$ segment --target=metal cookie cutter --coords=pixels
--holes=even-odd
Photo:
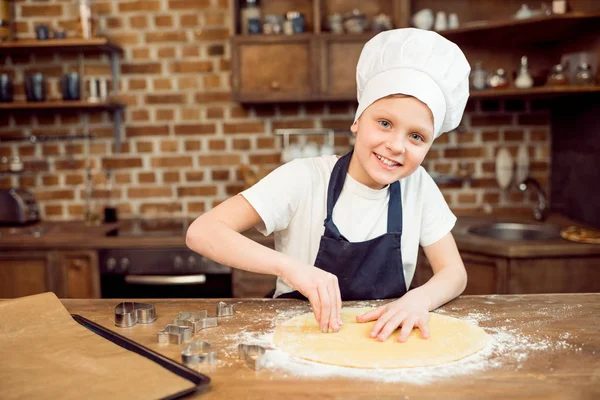
[[[233,316],[234,314],[234,306],[232,303],[231,305],[221,301],[217,305],[216,309],[216,313],[217,317],[222,317]]]
[[[245,360],[248,366],[256,371],[260,370],[264,367],[265,359],[264,355],[267,349],[264,346],[256,345],[238,344],[238,360]]]
[[[158,332],[158,343],[166,344],[167,343],[176,344],[180,344],[185,343],[190,341],[192,337],[192,329],[187,326],[170,325],[168,325],[162,330]]]
[[[217,318],[213,317],[207,318],[207,311],[200,311],[198,312],[180,312],[180,315],[173,320],[173,324],[179,326],[186,326],[192,328],[192,334],[195,334],[201,330],[211,327],[218,327]]]
[[[122,302],[116,305],[114,310],[115,318],[115,325],[121,327],[129,327],[133,326],[137,323],[153,323],[156,319],[156,314],[154,305],[146,303],[130,302]]]
[[[203,363],[209,364],[213,364],[216,360],[217,356],[217,351],[213,349],[212,345],[210,343],[200,340],[195,340],[189,345],[181,352],[182,361],[185,365],[190,366],[195,366],[199,365]]]

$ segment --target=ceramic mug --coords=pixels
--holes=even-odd
[[[434,22],[434,15],[432,9],[422,9],[416,13],[413,17],[413,25],[417,28],[427,30],[431,30],[433,26]]]
[[[40,102],[46,100],[46,82],[44,74],[40,73],[33,73],[28,75],[27,76],[25,82],[25,89],[27,101],[34,102]]]
[[[62,96],[63,100],[80,100],[80,78],[78,72],[71,72],[64,75],[62,81]]]
[[[13,102],[13,86],[11,78],[8,74],[4,73],[0,75],[0,102]]]

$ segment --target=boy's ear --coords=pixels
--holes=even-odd
[[[358,120],[356,120],[351,126],[350,128],[351,132],[355,133],[356,134],[358,130]]]

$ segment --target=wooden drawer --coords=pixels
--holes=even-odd
[[[233,42],[233,61],[236,66],[235,72],[232,76],[233,96],[235,100],[251,102],[263,102],[269,100],[296,101],[313,99],[318,89],[317,76],[315,69],[315,44],[308,38],[292,38],[283,42],[270,42],[268,36],[265,40],[246,42],[241,39]]]

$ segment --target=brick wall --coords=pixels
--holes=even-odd
[[[237,192],[244,187],[240,167],[247,163],[254,169],[270,170],[278,166],[282,144],[271,132],[278,128],[333,128],[346,131],[352,121],[356,105],[349,103],[309,104],[243,107],[230,101],[230,48],[228,40],[230,23],[229,0],[183,0],[97,1],[94,6],[94,16],[101,31],[125,48],[122,64],[121,95],[127,106],[125,117],[126,138],[120,154],[113,152],[112,125],[109,113],[99,112],[87,116],[74,113],[0,113],[0,137],[15,134],[32,135],[74,134],[89,131],[97,136],[92,142],[0,143],[0,156],[21,156],[31,172],[18,176],[0,175],[0,187],[20,186],[32,189],[40,201],[45,219],[81,218],[84,204],[85,165],[89,161],[100,188],[104,169],[114,170],[117,184],[114,193],[121,216],[195,216]],[[502,101],[470,102],[460,131],[444,135],[437,140],[425,162],[427,169],[457,175],[461,164],[472,173],[473,181],[460,185],[440,185],[452,208],[459,213],[506,208],[528,208],[523,194],[515,190],[502,192],[494,181],[494,156],[500,147],[508,147],[515,155],[519,144],[527,143],[532,161],[532,174],[544,184],[548,182],[550,151],[549,116],[544,102]],[[17,0],[17,38],[34,38],[34,25],[43,23],[66,28],[70,37],[77,35],[78,22],[76,2]],[[22,82],[24,73],[41,70],[49,77],[49,98],[59,98],[59,82],[61,74],[78,68],[77,55],[58,55],[11,57],[0,55],[0,69],[14,75],[17,99],[24,98]],[[110,76],[107,58],[101,55],[85,55],[86,76]],[[342,132],[335,140],[340,153],[348,148],[348,136]]]

